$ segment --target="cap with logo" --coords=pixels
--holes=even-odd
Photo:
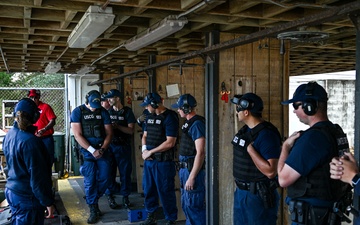
[[[103,97],[107,99],[108,98],[121,97],[121,92],[119,90],[115,89],[111,89],[111,90],[107,92],[107,94]]]
[[[142,107],[148,106],[149,104],[152,105],[157,105],[157,104],[162,102],[161,96],[158,94],[154,92],[153,93],[149,93],[145,96],[144,101],[139,105]]]
[[[97,109],[102,107],[101,104],[101,98],[100,93],[96,92],[92,92],[92,94],[91,92],[88,98],[88,102],[92,108],[96,108]]]
[[[180,96],[177,102],[171,105],[172,108],[180,108],[184,107],[184,104],[186,105],[185,107],[190,107],[192,108],[197,106],[197,103],[195,98],[190,94],[185,94]]]
[[[300,85],[296,90],[293,95],[293,98],[285,101],[282,101],[281,104],[285,105],[296,102],[303,102],[309,99],[310,99],[321,102],[327,102],[328,98],[327,93],[323,87],[316,82],[308,82],[310,83]]]

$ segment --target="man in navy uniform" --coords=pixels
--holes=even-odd
[[[123,105],[120,98],[121,94],[119,90],[115,89],[111,89],[104,97],[110,104],[109,112],[113,128],[113,137],[109,149],[112,154],[112,176],[110,180],[110,184],[106,193],[109,202],[109,206],[114,209],[118,206],[114,199],[114,195],[118,190],[116,179],[117,169],[119,170],[121,186],[120,187],[120,193],[123,197],[123,206],[127,209],[130,205],[129,197],[131,190],[132,156],[131,139],[133,134],[136,121],[135,117],[131,108]]]
[[[144,159],[143,184],[145,199],[145,207],[149,217],[141,225],[153,225],[157,223],[156,221],[155,212],[159,206],[159,198],[160,198],[165,216],[168,225],[174,224],[177,219],[177,211],[175,189],[175,181],[176,169],[174,159],[176,141],[178,136],[179,122],[178,117],[175,111],[167,109],[163,104],[160,95],[156,93],[148,93],[141,105],[143,107],[147,107],[150,114],[146,117],[146,123],[142,140],[142,158]]]
[[[72,111],[70,120],[73,133],[76,140],[81,147],[80,152],[82,155],[84,160],[83,164],[80,168],[80,172],[84,177],[84,185],[86,198],[86,202],[89,206],[90,210],[90,215],[87,221],[90,225],[96,223],[101,215],[98,205],[98,200],[105,192],[109,184],[110,170],[110,156],[108,150],[108,148],[111,142],[113,131],[109,114],[107,110],[101,106],[101,96],[99,92],[95,90],[91,90],[85,97],[85,103],[77,107]]]
[[[182,208],[186,216],[186,225],[206,225],[205,185],[205,118],[196,114],[195,108],[197,105],[196,99],[190,94],[184,94],[179,97],[178,102],[171,106],[178,109],[178,112],[181,118],[187,118],[182,127],[182,133],[179,152],[179,161],[180,168],[179,172],[181,193],[181,202]]]

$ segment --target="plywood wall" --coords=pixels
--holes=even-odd
[[[263,117],[274,124],[282,134],[287,133],[287,127],[288,115],[285,107],[281,106],[280,102],[287,98],[289,62],[288,54],[280,55],[280,44],[278,39],[264,39],[257,42],[221,51],[219,65],[219,81],[218,92],[219,108],[214,110],[218,110],[219,118],[219,174],[220,224],[232,224],[233,212],[233,195],[235,187],[232,172],[232,163],[233,157],[231,141],[233,136],[242,126],[237,120],[234,107],[230,101],[234,94],[243,94],[247,92],[253,92],[259,95],[264,101],[264,106]],[[161,67],[156,69],[156,90],[166,101],[165,106],[170,107],[171,103],[175,102],[178,96],[168,97],[166,91],[166,85],[174,84],[178,84],[180,90],[180,94],[189,93],[195,96],[198,102],[197,111],[198,115],[204,115],[205,88],[205,73],[203,65],[204,61],[201,57],[185,61],[189,63],[199,64],[199,66],[188,68],[183,68],[183,72],[181,76],[179,70],[169,70],[167,66]],[[131,82],[127,77],[124,82],[125,90],[133,99],[136,96],[144,96],[149,91],[148,88],[147,78],[132,79]],[[287,224],[287,218],[286,207],[282,206],[279,214],[278,225],[283,224]],[[236,38],[237,36],[229,34],[221,34],[221,42]],[[168,59],[172,56],[157,56],[155,61],[160,62]],[[228,96],[228,100],[223,95],[222,83],[224,83]],[[104,91],[117,86],[104,86]],[[139,68],[126,68],[125,72],[132,70]]]
[[[288,75],[283,64],[289,61],[283,59],[287,56],[280,55],[280,42],[276,39],[265,39],[258,42],[253,43],[226,50],[220,52],[220,79],[219,90],[221,90],[221,83],[224,82],[228,90],[230,90],[230,98],[236,94],[244,94],[248,92],[253,92],[260,96],[263,100],[264,104],[263,118],[273,123],[282,133],[284,120],[283,107],[280,103],[284,99],[284,94],[283,77]],[[237,121],[234,106],[229,102],[222,101],[219,95],[219,121],[220,139],[219,148],[219,190],[220,208],[220,224],[233,224],[233,195],[235,188],[232,172],[233,150],[231,143],[232,137],[243,125]],[[237,36],[222,33],[220,42],[222,42],[236,38]],[[280,209],[278,224],[282,224],[287,213]]]

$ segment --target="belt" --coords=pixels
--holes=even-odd
[[[179,162],[178,164],[180,169],[181,168],[188,168],[187,165],[188,167],[188,163],[186,162]]]
[[[250,183],[248,182],[244,182],[237,180],[235,180],[236,185],[239,189],[244,190],[245,190],[249,191],[250,189]]]

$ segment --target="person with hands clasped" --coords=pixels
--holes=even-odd
[[[280,153],[281,145],[281,137],[276,127],[262,118],[263,102],[259,96],[253,93],[247,93],[243,95],[235,95],[231,102],[236,105],[236,114],[239,121],[245,124],[234,137],[232,141],[234,154],[233,161],[233,175],[235,180],[236,188],[234,195],[234,225],[243,225],[247,224],[258,225],[276,225],[279,202],[279,195],[277,191],[278,184],[276,176],[277,174],[277,164]]]
[[[327,104],[328,98],[325,89],[316,82],[308,82],[310,83],[300,85],[295,91],[292,99],[282,102],[283,106],[292,103],[294,112],[302,123],[311,126],[307,130],[294,132],[283,144],[281,153],[278,164],[278,174],[280,186],[287,187],[287,195],[286,202],[289,206],[290,216],[293,225],[301,224],[316,225],[341,225],[341,220],[345,218],[340,212],[345,212],[340,206],[345,206],[349,195],[349,186],[339,181],[330,179],[329,164],[333,157],[338,157],[348,150],[348,144],[346,136],[340,127],[329,120],[327,113]]]
[[[101,215],[98,205],[98,200],[105,192],[109,184],[110,173],[110,155],[107,149],[111,142],[113,134],[113,130],[109,114],[107,110],[101,106],[101,96],[99,92],[95,90],[91,90],[85,97],[85,103],[77,107],[72,111],[70,119],[72,131],[76,140],[81,147],[80,152],[84,160],[80,168],[80,172],[84,177],[84,185],[86,198],[86,202],[89,206],[90,210],[90,215],[87,221],[90,224],[96,223]]]
[[[179,173],[181,193],[181,202],[182,208],[186,216],[186,225],[206,225],[205,185],[205,118],[196,114],[195,109],[197,102],[195,98],[190,94],[185,94],[180,96],[177,102],[171,106],[173,108],[177,108],[180,117],[187,118],[182,127],[182,133],[179,152],[179,166],[180,168]]]
[[[14,125],[5,136],[2,144],[4,154],[6,158],[8,173],[5,192],[6,199],[10,207],[12,216],[12,224],[25,224],[44,225],[45,209],[47,209],[47,214],[46,218],[52,218],[55,211],[54,202],[54,197],[52,189],[51,170],[51,163],[50,156],[47,151],[45,146],[41,140],[34,135],[36,129],[33,125],[40,118],[40,113],[36,104],[28,98],[24,98],[17,103],[14,109],[15,120]]]
[[[131,139],[133,134],[136,121],[135,117],[131,108],[123,105],[120,98],[122,93],[116,89],[111,89],[104,97],[109,103],[111,107],[108,109],[112,123],[113,131],[113,138],[109,150],[112,154],[112,163],[111,170],[112,172],[109,186],[106,192],[110,208],[114,209],[118,207],[113,195],[117,192],[118,186],[116,181],[117,169],[119,170],[121,186],[120,187],[120,192],[123,197],[123,206],[127,209],[130,205],[129,197],[131,190],[132,156]]]
[[[146,107],[150,114],[146,117],[146,121],[142,141],[142,158],[144,159],[143,180],[143,186],[145,198],[145,208],[148,214],[147,220],[140,224],[143,225],[153,225],[157,224],[155,213],[159,206],[159,198],[160,198],[165,216],[168,225],[174,224],[177,219],[177,210],[175,190],[175,182],[176,168],[174,160],[175,149],[176,141],[178,136],[179,122],[178,117],[175,111],[167,109],[163,104],[160,95],[156,93],[148,93],[143,102],[140,106]]]
[[[350,184],[354,189],[354,195],[359,196],[360,196],[360,177],[359,168],[355,158],[354,157],[351,153],[347,152],[341,157],[334,157],[330,163],[330,176],[331,178],[336,180],[340,180],[343,182]],[[355,218],[356,218],[353,224],[356,225],[360,225],[359,213],[359,209],[353,209],[355,213],[354,214]]]

